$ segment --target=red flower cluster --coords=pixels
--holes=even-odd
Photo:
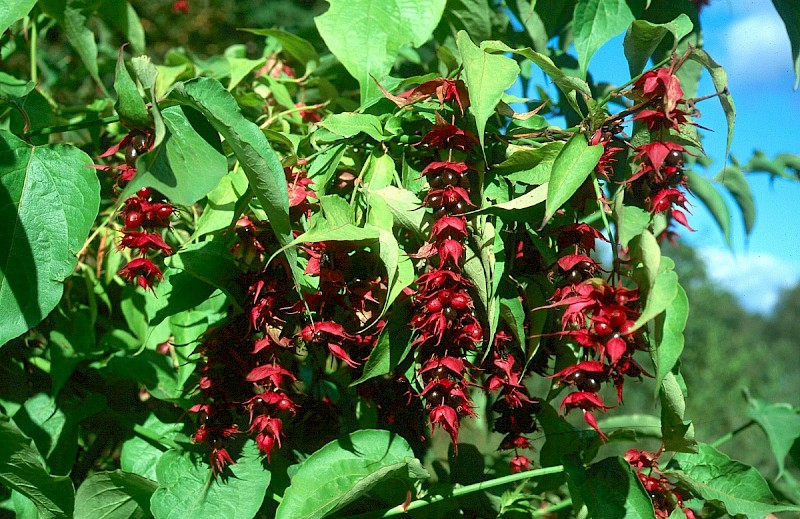
[[[585,421],[605,440],[605,434],[599,429],[593,411],[609,409],[598,394],[604,382],[610,381],[615,385],[618,403],[622,403],[625,376],[637,378],[646,373],[633,358],[633,353],[638,349],[646,349],[643,337],[639,331],[631,331],[640,313],[638,306],[638,290],[611,286],[602,277],[595,277],[599,267],[587,254],[594,246],[594,232],[581,228],[580,234],[593,237],[590,248],[588,240],[580,238],[575,239],[575,254],[564,256],[557,261],[556,272],[560,287],[555,290],[550,307],[563,307],[562,330],[558,335],[572,338],[583,350],[583,361],[568,367],[552,375],[560,384],[569,386],[579,390],[570,394],[562,401],[560,409],[567,413],[574,409],[582,410]]]
[[[158,229],[170,228],[170,218],[177,208],[166,201],[153,201],[154,194],[152,189],[146,187],[139,190],[136,195],[127,199],[120,211],[123,227],[119,248],[126,248],[136,251],[141,256],[133,259],[119,271],[119,275],[128,282],[136,282],[141,288],[152,290],[155,282],[164,278],[160,268],[147,256],[149,252],[159,253],[165,256],[172,255],[173,249],[164,240]],[[117,166],[92,165],[93,167],[106,171],[119,171],[116,182],[116,188],[123,188],[136,175],[136,160],[151,149],[153,144],[153,135],[151,131],[136,131],[129,132],[118,144],[110,147],[99,157],[103,158],[110,157],[124,149],[125,163]]]
[[[664,140],[638,146],[633,160],[638,166],[633,175],[625,181],[628,188],[638,192],[644,200],[645,206],[651,214],[668,213],[669,218],[692,230],[682,209],[688,211],[685,193],[680,188],[686,188],[687,182],[682,170],[685,150],[680,144]],[[681,125],[689,124],[688,113],[677,107],[685,103],[679,80],[671,66],[647,72],[633,85],[633,95],[644,100],[645,108],[636,113],[632,119],[643,121],[651,131],[668,129],[679,130]],[[669,238],[675,234],[668,228],[658,238]]]
[[[685,490],[678,488],[665,477],[658,466],[658,461],[661,451],[655,452],[633,449],[629,449],[624,457],[637,471],[637,475],[651,499],[653,504],[656,517],[660,519],[667,519],[676,508],[680,508],[688,519],[696,519],[693,511],[684,505],[684,500],[690,497]]]

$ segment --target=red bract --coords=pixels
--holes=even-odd
[[[122,278],[129,282],[135,279],[138,284],[141,288],[153,290],[152,286],[154,281],[163,279],[163,275],[158,267],[151,261],[145,258],[137,258],[130,261],[126,266],[121,269],[118,273]]]
[[[645,99],[658,100],[663,100],[664,107],[664,111],[668,112],[672,111],[683,98],[683,92],[680,85],[680,80],[674,73],[672,67],[664,67],[644,73],[634,84],[634,92]]]
[[[567,414],[573,409],[581,409],[585,420],[601,437],[603,440],[607,440],[607,436],[599,429],[597,422],[591,411],[598,409],[604,411],[612,407],[605,406],[601,398],[597,395],[593,393],[582,391],[569,394],[561,403],[560,410]]]
[[[447,405],[439,405],[431,410],[429,418],[431,425],[431,434],[432,434],[436,425],[441,426],[450,436],[454,445],[454,452],[457,452],[457,445],[459,425],[459,419],[458,415],[454,409]]]
[[[422,140],[415,145],[425,145],[430,148],[459,150],[466,153],[479,143],[478,139],[471,133],[445,121],[437,114],[437,119],[436,123],[430,131],[424,135]]]
[[[510,470],[512,474],[530,470],[531,463],[530,459],[525,456],[520,455],[512,458],[510,462]]]
[[[190,6],[188,0],[176,0],[172,6],[172,14],[188,14],[190,10]]]
[[[429,98],[435,94],[437,98],[442,104],[447,101],[455,100],[463,116],[465,109],[469,107],[469,99],[466,87],[462,80],[445,78],[439,78],[423,83],[396,96],[391,94],[387,91],[379,84],[378,86],[386,97],[392,101],[399,107],[403,107]]]
[[[246,380],[253,382],[255,382],[267,380],[276,388],[281,386],[285,377],[293,381],[295,380],[295,376],[289,371],[284,368],[273,363],[268,365],[260,366],[254,369],[247,375]]]
[[[157,234],[133,231],[125,231],[120,242],[120,247],[125,248],[138,249],[140,254],[144,254],[149,250],[154,250],[160,252],[165,255],[171,255],[173,252],[172,248]]]

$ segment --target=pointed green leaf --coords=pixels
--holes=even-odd
[[[775,457],[779,471],[777,478],[783,476],[785,459],[793,445],[800,435],[800,414],[788,404],[769,404],[757,399],[748,399],[747,415],[756,421],[765,433],[770,444],[771,449]]]
[[[227,159],[223,154],[219,135],[204,117],[188,107],[172,106],[161,111],[167,132],[162,144],[150,152],[143,155],[137,162],[137,175],[125,191],[132,192],[146,186],[154,188],[166,196],[173,202],[180,205],[192,205],[210,192],[228,171]],[[198,164],[202,164],[202,169],[198,169]]]
[[[604,149],[602,145],[590,146],[583,134],[575,133],[567,142],[554,161],[550,179],[548,184],[546,204],[546,212],[543,223],[547,222],[563,204],[567,202],[584,182],[599,161]]]
[[[172,95],[179,101],[192,107],[204,115],[215,129],[223,136],[226,143],[232,150],[248,177],[250,186],[267,214],[270,225],[282,246],[289,244],[293,240],[289,221],[288,190],[283,168],[277,156],[267,140],[256,124],[244,118],[235,100],[219,81],[209,78],[200,78],[176,85]],[[287,247],[284,252],[290,265],[294,266],[296,262],[296,250]]]
[[[782,19],[786,28],[789,37],[793,62],[793,67],[795,78],[794,90],[797,90],[800,85],[800,6],[794,0],[772,0],[774,7]]]
[[[690,421],[684,419],[685,409],[685,384],[682,376],[676,368],[666,374],[662,380],[659,396],[661,407],[661,431],[665,450],[680,452],[696,452],[696,447],[694,427]]]
[[[445,6],[446,0],[331,0],[329,9],[322,15],[315,18],[318,31],[332,53],[359,83],[361,90],[361,106],[367,105],[367,101],[380,96],[380,91],[372,78],[382,81],[392,68],[402,46],[409,43],[418,48],[428,40],[433,30],[438,24]]]
[[[639,328],[666,310],[675,298],[678,292],[678,278],[673,269],[674,265],[673,261],[667,257],[662,257],[660,264],[659,271],[653,283],[651,288],[647,291],[642,312],[631,329],[633,331]]]
[[[689,190],[700,199],[709,211],[720,228],[729,246],[731,245],[730,225],[731,223],[730,213],[726,202],[720,193],[709,180],[690,170],[686,170]]]
[[[627,29],[636,17],[632,12],[627,0],[578,0],[575,9],[573,20],[575,47],[577,53],[581,76],[585,78],[589,62],[596,51],[604,44]]]
[[[634,20],[628,29],[623,44],[624,52],[628,62],[630,74],[632,78],[640,74],[644,69],[653,53],[667,34],[672,34],[676,43],[693,30],[693,24],[688,16],[682,13],[672,21],[661,24],[652,23],[645,20]]]
[[[277,510],[276,519],[302,519],[321,518],[345,506],[371,490],[377,484],[388,479],[399,478],[410,483],[415,479],[429,477],[413,454],[407,442],[401,436],[382,430],[361,430],[328,444],[305,460],[298,469]]]
[[[654,509],[650,499],[630,464],[621,457],[611,457],[592,464],[586,469],[576,458],[568,457],[564,464],[572,494],[575,508],[579,509],[582,504],[588,508],[589,516],[595,519],[655,519]]]
[[[193,453],[182,453],[172,450],[165,453],[158,462],[156,469],[158,487],[151,499],[150,506],[154,519],[202,519],[215,518],[238,519],[253,519],[261,506],[271,479],[271,473],[263,467],[261,454],[253,441],[249,439],[236,457],[236,464],[229,466],[230,477],[214,477],[206,459]]]
[[[750,187],[743,173],[738,167],[732,166],[727,166],[714,177],[714,180],[721,183],[729,192],[733,197],[740,210],[742,216],[746,235],[750,234],[755,223],[756,211],[755,203],[753,197]]]
[[[689,303],[685,290],[678,284],[676,296],[666,308],[664,317],[657,325],[656,336],[657,344],[652,353],[654,363],[656,367],[656,392],[660,388],[664,378],[675,366],[684,348],[684,337],[683,332],[685,328],[689,312]]]
[[[341,113],[328,115],[324,120],[320,122],[320,126],[344,138],[350,138],[360,133],[364,133],[378,141],[382,141],[386,139],[384,135],[380,119],[375,115],[352,113]]]
[[[56,306],[63,292],[63,281],[71,275],[77,263],[77,256],[98,213],[100,200],[100,187],[94,170],[87,167],[93,160],[82,151],[68,145],[31,146],[4,130],[0,130],[0,236],[4,237],[0,242],[0,346],[39,323]]]
[[[94,474],[85,480],[78,489],[75,498],[75,519],[136,519],[148,517],[150,509],[150,499],[157,486],[156,482],[131,473],[115,470],[117,471],[101,472]]]
[[[39,518],[71,518],[74,504],[74,488],[69,476],[50,476],[44,466],[41,457],[30,439],[24,435],[8,417],[0,414],[0,481],[5,485],[21,493],[34,503],[39,513]]]
[[[728,127],[726,147],[726,157],[729,153],[734,133],[736,111],[732,96],[728,90],[728,82],[727,73],[723,67],[717,63],[703,49],[693,49],[689,56],[690,59],[702,65],[709,73],[713,83],[719,94],[719,99],[725,115]]]
[[[247,28],[242,30],[250,33],[274,38],[281,44],[284,53],[293,58],[298,62],[309,68],[309,65],[319,61],[319,56],[312,43],[294,34],[278,29],[253,29]]]
[[[36,0],[0,0],[0,34],[4,33],[9,26],[27,15],[36,3]]]
[[[123,49],[120,49],[119,55],[116,67],[116,74],[114,84],[114,88],[117,94],[117,100],[115,104],[115,108],[122,122],[127,127],[132,128],[149,129],[152,125],[150,115],[144,102],[135,84],[126,67],[123,55]]]
[[[475,45],[466,32],[460,31],[456,37],[458,48],[461,54],[465,80],[469,93],[470,103],[469,110],[475,118],[477,129],[477,135],[483,148],[484,142],[484,133],[487,121],[494,114],[496,107],[504,92],[514,84],[520,72],[519,66],[513,59],[500,55],[490,54]]]
[[[385,326],[381,332],[374,347],[365,363],[362,376],[351,385],[356,385],[375,377],[391,373],[406,357],[411,349],[411,328],[407,325],[410,317],[407,304],[394,306]]]
[[[123,471],[136,474],[151,480],[156,480],[156,466],[158,461],[166,451],[166,448],[138,436],[134,436],[123,443],[120,455],[120,466]],[[183,423],[164,423],[154,414],[150,414],[142,426],[157,437],[171,440],[175,439],[183,428]]]
[[[731,459],[709,445],[700,444],[697,454],[678,453],[673,460],[679,470],[667,471],[688,489],[702,498],[724,508],[730,516],[743,516],[749,519],[761,519],[770,514],[786,511],[800,512],[800,506],[777,504],[767,483],[757,470],[752,467]]]

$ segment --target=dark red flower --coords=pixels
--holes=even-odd
[[[188,14],[190,10],[190,6],[188,0],[176,0],[172,6],[172,14]]]
[[[530,459],[523,455],[519,455],[513,457],[510,462],[510,470],[512,474],[530,470],[530,466],[531,462]]]
[[[129,282],[135,279],[139,286],[145,289],[153,290],[153,282],[156,280],[163,280],[163,275],[158,267],[151,260],[144,258],[137,258],[130,261],[126,266],[121,269],[118,273],[122,278]]]

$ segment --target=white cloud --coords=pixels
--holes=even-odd
[[[723,62],[728,72],[731,82],[755,84],[771,82],[780,76],[791,73],[790,45],[785,26],[775,9],[753,12],[732,22],[725,31],[724,36],[725,58]]]
[[[720,287],[736,295],[742,305],[750,311],[769,314],[777,302],[782,289],[793,287],[800,279],[800,273],[790,264],[772,255],[751,253],[735,256],[726,250],[713,248],[701,248],[697,252],[704,261],[710,278],[718,283]]]

